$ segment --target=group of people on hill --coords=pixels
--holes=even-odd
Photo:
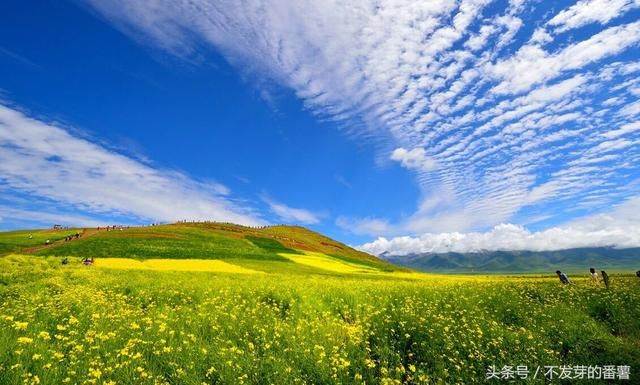
[[[118,229],[122,231],[124,228],[129,229],[130,227],[130,226],[116,225],[113,225],[109,226],[102,227],[98,226],[95,230],[99,231],[104,228],[107,231],[114,231]]]
[[[89,266],[93,265],[95,261],[93,257],[87,257],[82,260],[82,264],[88,266]],[[62,261],[61,263],[64,265],[70,264],[69,263],[68,257],[65,257]]]
[[[571,286],[572,284],[567,274],[557,270],[556,273],[560,280],[561,284]],[[589,271],[591,282],[597,285],[601,284],[600,283],[597,271],[592,266]],[[609,287],[609,277],[605,270],[601,271],[603,281],[608,289]],[[640,271],[636,272],[636,274],[640,278]]]

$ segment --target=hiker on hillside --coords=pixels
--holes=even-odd
[[[567,275],[559,270],[557,270],[556,273],[560,280],[560,282],[564,285],[571,285],[571,283]]]
[[[591,281],[596,284],[599,284],[598,278],[598,274],[594,268],[592,268],[594,267],[590,268],[590,273]]]
[[[66,257],[62,260],[62,264],[64,265],[67,265],[69,262],[67,257]]]

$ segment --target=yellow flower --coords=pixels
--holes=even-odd
[[[45,331],[41,331],[38,335],[39,338],[46,340],[50,340],[51,338],[49,333]]]
[[[89,368],[89,374],[97,379],[99,379],[102,375],[102,373],[100,369],[96,368]]]
[[[33,343],[33,339],[28,337],[19,337],[17,340],[18,343],[21,344],[29,344]]]
[[[24,322],[16,321],[14,324],[14,328],[17,330],[25,330],[27,327],[29,323],[28,322]]]

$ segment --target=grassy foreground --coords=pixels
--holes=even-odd
[[[227,261],[216,261],[205,271],[166,271],[154,263],[139,261],[144,267],[113,259],[111,266],[84,267],[73,257],[70,264],[62,267],[59,257],[7,256],[0,258],[0,384],[381,384],[484,383],[488,365],[631,365],[631,383],[637,383],[636,370],[640,369],[640,282],[636,278],[614,276],[612,290],[592,286],[585,280],[574,278],[574,288],[560,287],[554,278],[451,277],[400,272],[391,273],[341,272],[324,269],[324,274],[310,274],[303,268],[282,273],[245,271],[228,272]]]

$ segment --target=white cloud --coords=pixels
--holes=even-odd
[[[640,115],[640,100],[639,100],[632,103],[625,105],[624,107],[619,110],[618,114],[622,116],[626,116],[631,117],[635,116]]]
[[[37,210],[15,209],[17,208],[4,205],[0,205],[0,213],[5,216],[5,220],[12,219],[12,226],[15,222],[33,224],[42,224],[47,226],[51,226],[55,224],[60,224],[66,226],[75,226],[88,227],[103,226],[106,222],[83,215],[79,215],[57,212],[47,212],[41,209]],[[0,222],[2,222],[2,218],[0,216]]]
[[[492,91],[499,94],[510,93],[517,93],[528,90],[534,85],[559,76],[561,73],[583,67],[588,64],[598,61],[608,56],[615,55],[628,48],[637,45],[640,41],[640,22],[636,22],[609,28],[583,41],[570,45],[558,53],[550,54],[536,44],[525,45],[512,57],[504,61],[500,61],[489,70],[492,75],[502,80]]]
[[[308,210],[297,208],[293,208],[272,199],[266,195],[262,195],[262,199],[268,205],[271,211],[284,221],[306,224],[315,224],[320,222],[320,217]]]
[[[474,252],[485,250],[493,251],[500,250],[506,251],[529,250],[535,251],[560,250],[573,248],[611,246],[619,248],[640,247],[640,198],[635,198],[622,205],[611,213],[592,216],[560,226],[537,232],[531,232],[522,226],[511,224],[501,224],[484,233],[479,232],[463,233],[458,232],[444,233],[430,233],[417,237],[406,236],[389,239],[381,237],[374,241],[358,246],[360,250],[376,255],[386,253],[390,255],[405,255],[417,253]]]
[[[533,43],[540,44],[542,45],[550,42],[553,41],[553,37],[543,28],[537,28],[534,32],[531,38],[531,42]]]
[[[637,122],[629,123],[623,125],[618,129],[606,132],[601,135],[610,139],[636,132],[640,130],[640,121]]]
[[[363,235],[388,233],[393,229],[385,220],[374,218],[365,218],[355,219],[342,216],[337,218],[336,223],[339,227],[354,234]]]
[[[437,163],[431,158],[427,156],[424,148],[416,148],[409,150],[402,148],[397,148],[391,153],[390,159],[400,162],[403,167],[425,171],[429,171],[434,169],[437,167]]]
[[[603,107],[604,106],[613,106],[618,105],[624,103],[624,99],[620,97],[612,97],[602,102]]]
[[[596,22],[601,24],[605,24],[632,9],[640,6],[640,1],[636,0],[582,0],[567,9],[562,11],[548,21],[548,25],[555,27],[555,32],[563,32]]]
[[[158,169],[74,135],[57,125],[30,118],[21,112],[0,104],[0,184],[3,188],[46,199],[52,206],[84,211],[96,215],[126,215],[148,220],[173,221],[182,219],[226,221],[250,225],[264,223],[254,212],[234,201],[226,187],[217,183],[197,181],[180,172]],[[53,219],[56,214],[39,213],[34,218]],[[84,223],[94,223],[86,219],[78,218]],[[57,213],[63,219],[65,214]]]

